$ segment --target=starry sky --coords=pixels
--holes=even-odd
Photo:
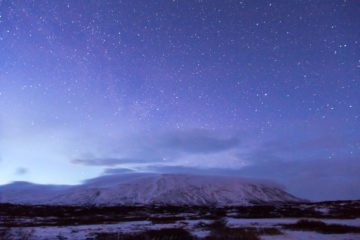
[[[77,184],[84,180],[107,174],[139,172],[214,174],[270,179],[284,184],[289,192],[301,197],[313,200],[342,199],[360,199],[360,3],[355,0],[250,0],[110,0],[106,1],[92,0],[67,1],[63,0],[0,0],[0,184],[21,180],[47,184]]]

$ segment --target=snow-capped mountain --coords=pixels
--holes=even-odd
[[[301,200],[284,191],[281,186],[274,183],[268,183],[258,180],[243,179],[235,177],[215,176],[201,176],[177,174],[123,174],[121,175],[109,175],[89,180],[82,185],[72,186],[40,185],[32,184],[23,182],[0,186],[0,202],[27,204],[81,205],[104,205],[108,206],[119,205],[150,205],[154,204],[169,205],[248,205],[264,203],[283,202],[297,202]]]

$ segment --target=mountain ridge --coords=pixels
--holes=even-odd
[[[21,182],[20,187],[12,188],[16,183],[0,186],[0,202],[5,203],[30,204],[31,205],[41,204],[52,205],[88,205],[105,206],[128,205],[197,205],[195,206],[207,205],[226,206],[263,204],[279,202],[299,202],[303,200],[285,192],[279,184],[266,182],[262,180],[223,176],[208,176],[180,174],[168,174],[138,173],[136,174],[108,175],[86,181],[81,185],[70,186],[58,185],[43,185]]]

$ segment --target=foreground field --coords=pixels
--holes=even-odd
[[[218,208],[202,207],[161,207],[157,206],[147,207],[102,207],[27,206],[5,204],[0,206],[0,239],[50,240],[55,239],[93,240],[148,239],[220,239],[245,239],[250,240],[271,239],[360,239],[360,201],[344,201],[340,202],[307,203],[264,206]]]

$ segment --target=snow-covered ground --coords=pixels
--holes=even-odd
[[[206,237],[210,232],[205,228],[200,226],[212,223],[212,220],[184,220],[168,224],[154,224],[150,221],[143,221],[123,222],[115,224],[90,225],[57,227],[40,227],[18,228],[13,228],[13,232],[20,231],[27,233],[33,232],[30,240],[44,240],[61,239],[62,236],[64,239],[83,240],[94,235],[94,233],[136,233],[151,229],[176,228],[182,228],[188,231],[192,234],[200,238]],[[310,239],[327,240],[331,239],[356,240],[360,239],[360,234],[322,234],[311,231],[294,231],[281,229],[280,224],[290,224],[300,220],[295,218],[289,218],[253,219],[243,219],[227,218],[227,225],[232,228],[239,227],[259,227],[257,228],[274,227],[279,229],[284,233],[283,235],[269,236],[261,236],[261,239],[268,240],[287,240],[291,239],[296,240],[308,240]],[[317,219],[329,224],[335,223],[360,227],[360,218],[349,220],[335,219]]]

